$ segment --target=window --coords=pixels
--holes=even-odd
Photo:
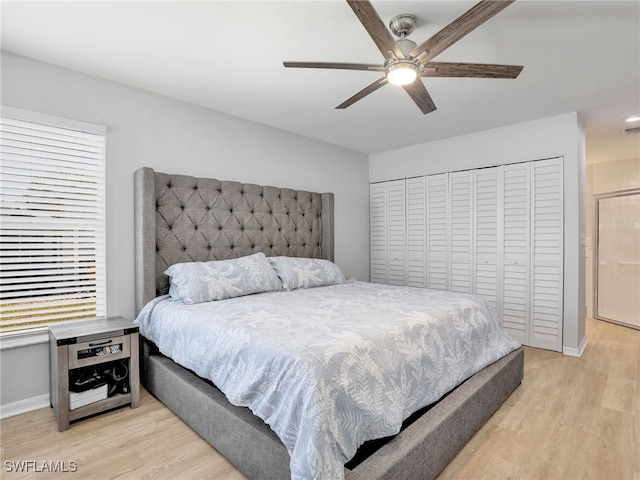
[[[105,214],[105,128],[98,126],[5,107],[0,111],[0,332],[40,328],[54,322],[106,315]]]

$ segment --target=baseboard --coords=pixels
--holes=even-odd
[[[1,406],[0,407],[0,419],[2,419],[17,415],[41,408],[50,406],[50,396],[49,393]]]
[[[577,348],[563,346],[563,354],[570,356],[581,357],[589,342],[587,337],[585,335]]]

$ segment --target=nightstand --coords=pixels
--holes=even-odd
[[[50,350],[50,399],[57,418],[59,431],[67,430],[71,421],[79,419],[128,404],[133,408],[138,407],[140,390],[139,379],[139,360],[138,327],[121,316],[49,326]],[[96,388],[92,387],[106,380],[106,384]]]

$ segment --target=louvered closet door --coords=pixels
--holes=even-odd
[[[405,284],[409,286],[417,287],[426,288],[426,263],[425,259],[426,249],[426,202],[425,177],[406,179],[406,229],[407,233],[406,280]]]
[[[474,227],[473,223],[474,205],[474,171],[464,171],[449,173],[450,215],[450,290],[455,292],[470,293],[474,292],[473,277],[474,253],[473,242]]]
[[[503,193],[502,197],[503,211],[503,258],[502,303],[501,316],[505,330],[516,340],[530,346],[529,323],[530,252],[530,163],[507,165],[503,167]]]
[[[426,233],[427,245],[427,288],[442,290],[447,290],[449,283],[449,268],[448,259],[449,241],[448,232],[449,228],[448,179],[448,173],[425,176],[427,199],[426,211],[427,217]]]
[[[394,285],[405,285],[405,259],[406,237],[405,208],[405,180],[388,181],[387,190],[388,244],[387,269],[388,274],[387,283]]]
[[[498,312],[498,306],[501,301],[501,292],[500,288],[502,273],[499,267],[499,254],[502,241],[500,233],[501,209],[502,167],[493,167],[477,170],[475,174],[475,294],[486,299]]]
[[[387,277],[387,182],[370,184],[370,276],[371,282],[380,283],[387,283]]]
[[[531,346],[562,351],[563,285],[563,183],[561,158],[552,159],[532,162],[532,263],[533,267],[532,278],[532,296],[531,303],[532,311],[530,341]]]

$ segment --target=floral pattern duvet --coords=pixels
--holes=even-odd
[[[344,463],[349,461],[363,441],[397,434],[404,420],[414,412],[433,402],[477,372],[520,346],[503,331],[492,307],[478,297],[441,291],[356,282],[337,285],[257,294],[188,306],[165,297],[157,297],[145,307],[136,321],[143,335],[154,342],[162,352],[181,365],[212,381],[234,405],[248,407],[275,431],[290,453],[292,479],[344,479]]]

